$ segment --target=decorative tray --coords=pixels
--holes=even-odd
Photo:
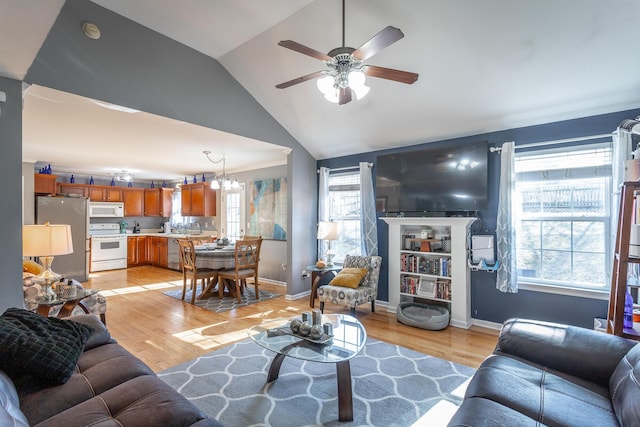
[[[310,336],[304,336],[293,332],[289,326],[282,326],[284,327],[275,328],[270,331],[276,331],[282,333],[306,340],[307,341],[318,344],[324,344],[330,341],[333,336],[331,335],[324,334],[318,339],[311,338]]]

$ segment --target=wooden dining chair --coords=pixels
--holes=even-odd
[[[178,239],[178,243],[180,248],[179,252],[183,275],[183,286],[181,300],[185,299],[187,284],[188,279],[190,282],[190,287],[192,291],[191,300],[191,304],[194,304],[197,288],[198,280],[201,280],[203,290],[210,281],[216,277],[217,271],[209,268],[198,268],[196,265],[196,254],[193,241],[186,239]]]
[[[229,287],[234,284],[237,301],[241,303],[241,294],[246,284],[246,279],[252,277],[255,289],[256,299],[259,299],[258,280],[258,270],[261,244],[263,239],[259,237],[247,239],[240,239],[235,241],[235,268],[223,270],[218,272],[219,288],[219,297],[222,298],[225,282]]]

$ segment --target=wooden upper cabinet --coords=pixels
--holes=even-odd
[[[216,216],[217,212],[216,199],[216,191],[210,188],[210,183],[202,183],[186,184],[182,186],[182,216]]]
[[[85,197],[89,197],[88,190],[88,186],[85,184],[61,183],[57,184],[59,194],[77,194]]]
[[[57,176],[50,174],[34,174],[34,194],[56,194],[56,184]]]
[[[173,209],[173,199],[174,189],[170,188],[161,188],[161,201],[160,205],[161,209],[160,212],[160,216],[165,217],[171,217]]]
[[[124,206],[124,216],[144,216],[144,189],[140,188],[124,188],[122,190]]]
[[[91,201],[123,202],[123,189],[112,186],[93,186],[88,186],[89,197]]]
[[[144,216],[160,216],[160,194],[159,189],[153,188],[144,188]]]
[[[144,216],[153,216],[170,217],[172,210],[172,203],[173,189],[167,188],[148,188],[144,190]]]

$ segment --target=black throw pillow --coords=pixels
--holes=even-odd
[[[4,371],[13,379],[26,375],[31,375],[46,383],[61,384],[67,381],[71,377],[86,342],[93,330],[88,326],[72,321],[46,317],[23,309],[9,308],[0,317],[0,370]]]

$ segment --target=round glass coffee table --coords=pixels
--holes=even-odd
[[[352,387],[349,360],[357,355],[363,347],[367,336],[364,326],[355,318],[348,315],[328,314],[322,316],[322,324],[328,323],[332,325],[333,333],[331,339],[321,344],[282,331],[288,331],[289,320],[282,320],[254,326],[247,331],[252,340],[261,346],[276,353],[268,372],[267,383],[277,380],[282,362],[286,356],[306,361],[336,364],[339,413],[339,421],[353,421]]]

